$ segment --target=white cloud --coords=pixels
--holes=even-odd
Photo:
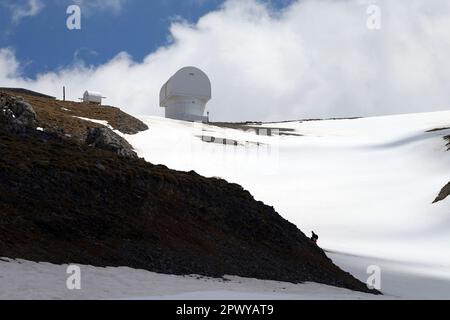
[[[13,23],[18,24],[23,18],[35,16],[41,12],[45,5],[39,0],[14,1],[3,0],[0,4],[7,8],[11,11]]]
[[[143,62],[134,62],[125,52],[98,68],[89,68],[80,64],[55,72],[41,75],[35,80],[24,79],[17,73],[18,67],[11,52],[3,50],[0,56],[0,67],[0,81],[3,85],[24,86],[60,96],[61,87],[66,84],[70,98],[76,100],[85,89],[100,91],[108,98],[107,102],[133,113],[162,115],[162,111],[158,106],[159,88],[177,69],[186,65],[196,65],[208,72],[213,84],[213,99],[208,106],[214,120],[275,120],[320,117],[348,117],[437,110],[450,107],[450,65],[448,61],[450,54],[450,2],[438,0],[377,0],[382,10],[382,30],[374,31],[367,30],[367,1],[302,0],[279,12],[275,12],[259,2],[252,0],[230,0],[220,9],[203,16],[195,26],[178,21],[173,23],[170,31],[173,41],[168,45],[147,56]]]
[[[20,66],[18,62],[15,57],[15,52],[10,48],[2,48],[4,49],[0,49],[0,73],[1,71],[0,77],[3,78],[9,79],[13,78],[17,78],[19,75],[19,70]]]

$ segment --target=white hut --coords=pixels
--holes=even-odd
[[[102,104],[102,100],[103,98],[101,93],[90,91],[85,91],[83,95],[83,102],[88,103]]]
[[[160,107],[165,108],[165,114],[166,118],[189,121],[208,121],[207,117],[204,116],[206,105],[211,99],[211,83],[207,75],[200,69],[193,67],[184,67],[172,76],[163,86],[160,92]]]

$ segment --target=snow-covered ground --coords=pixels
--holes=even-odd
[[[373,265],[380,266],[383,298],[432,299],[450,299],[450,198],[432,205],[439,191],[450,179],[450,152],[446,152],[443,136],[450,134],[450,130],[427,132],[432,129],[450,127],[450,112],[439,112],[346,120],[333,120],[277,123],[261,125],[259,135],[253,130],[245,131],[144,116],[139,118],[149,126],[149,130],[126,138],[135,148],[138,154],[150,162],[185,171],[194,170],[203,175],[219,177],[241,184],[260,200],[273,207],[285,218],[294,223],[307,234],[312,230],[320,235],[319,245],[326,249],[335,263],[365,282],[368,277],[367,267]],[[297,285],[232,277],[226,282],[215,279],[170,276],[125,268],[96,268],[82,265],[82,291],[69,291],[66,287],[66,267],[26,262],[6,262],[0,260],[0,298],[129,299],[352,299],[381,298],[311,283]],[[267,135],[267,127],[290,129],[279,131],[290,135]],[[207,143],[212,138],[226,138],[229,144]]]
[[[68,278],[67,265],[59,266],[46,263],[37,263],[26,261],[0,261],[0,299],[63,299],[67,300],[86,299],[119,299],[148,300],[264,300],[353,299],[387,299],[391,297],[374,296],[343,289],[312,283],[294,284],[235,277],[225,277],[226,281],[196,276],[178,276],[158,274],[146,271],[127,268],[101,268],[89,266],[81,266],[81,290],[68,290],[66,283]]]
[[[443,136],[450,134],[450,130],[426,132],[431,129],[450,127],[450,111],[356,119],[295,122],[265,124],[260,127],[284,128],[293,130],[294,135],[267,135],[267,130],[261,130],[259,136],[254,130],[244,131],[152,117],[140,117],[151,129],[136,135],[126,137],[140,155],[150,162],[185,171],[194,170],[203,175],[221,177],[229,181],[241,184],[259,200],[273,206],[281,215],[295,224],[307,234],[313,229],[320,237],[320,245],[328,250],[343,253],[333,257],[337,264],[358,275],[365,281],[368,261],[375,261],[381,268],[385,292],[401,297],[413,298],[418,297],[450,298],[450,199],[432,205],[439,191],[450,179],[450,152],[446,152]],[[230,143],[226,145],[201,141],[211,137],[226,138]],[[440,287],[433,286],[433,278],[441,283]],[[417,291],[418,283],[423,290]],[[429,286],[423,285],[429,279]]]
[[[450,288],[449,269],[445,267],[422,265],[405,261],[397,261],[370,257],[356,256],[339,253],[330,253],[326,254],[338,265],[362,281],[366,281],[367,277],[367,266],[375,265],[380,267],[381,271],[381,286],[386,299],[450,299]]]

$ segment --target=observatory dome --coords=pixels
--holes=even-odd
[[[160,106],[166,109],[166,117],[174,119],[190,121],[203,121],[207,119],[204,116],[206,105],[211,99],[211,83],[207,75],[201,70],[195,67],[184,67],[174,74],[162,87],[160,93]]]

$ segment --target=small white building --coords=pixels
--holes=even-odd
[[[103,98],[101,93],[90,91],[85,91],[83,95],[83,102],[88,103],[102,104],[102,100]]]
[[[160,107],[165,108],[165,117],[173,119],[189,121],[209,121],[205,115],[204,116],[206,105],[212,97],[211,83],[207,75],[200,69],[193,67],[184,67],[172,76],[162,87],[160,93]]]

